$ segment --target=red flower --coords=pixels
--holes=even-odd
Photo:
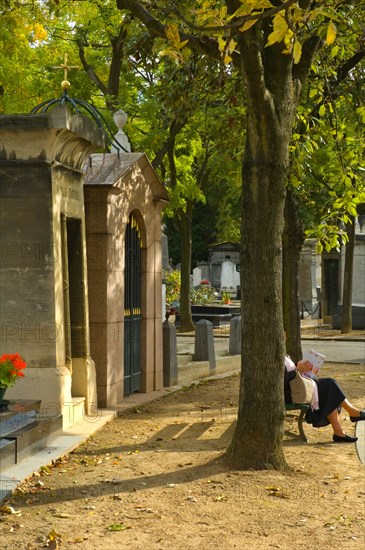
[[[19,354],[3,354],[0,358],[0,387],[9,387],[15,384],[17,378],[25,377],[22,371],[26,366],[25,362]]]

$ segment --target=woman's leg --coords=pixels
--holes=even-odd
[[[327,418],[331,425],[334,433],[333,436],[333,441],[340,443],[352,443],[356,442],[358,438],[347,435],[343,430],[340,423],[339,418],[339,414],[337,409],[333,410],[327,417]]]
[[[361,415],[361,411],[355,407],[346,399],[345,400],[341,402],[341,407],[342,407],[348,412],[350,416],[355,417],[360,417]]]
[[[327,417],[332,427],[334,434],[340,436],[344,436],[346,435],[341,426],[339,418],[339,414],[337,409],[336,409],[330,413]]]

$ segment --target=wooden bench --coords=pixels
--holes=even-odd
[[[285,405],[286,411],[300,411],[300,415],[294,414],[288,414],[286,415],[297,419],[299,433],[299,436],[303,441],[308,442],[308,440],[305,434],[303,427],[303,421],[306,413],[309,408],[309,404],[297,403],[289,403]]]

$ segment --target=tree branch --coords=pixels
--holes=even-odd
[[[122,63],[123,47],[124,41],[127,35],[127,31],[123,25],[120,26],[119,32],[117,36],[111,39],[112,49],[112,58],[111,62],[109,75],[108,84],[109,93],[114,96],[117,97],[119,93],[119,83],[121,71]]]
[[[286,10],[292,5],[298,1],[296,0],[286,0],[276,7],[269,9],[262,9],[249,15],[238,17],[232,22],[225,25],[215,26],[204,26],[204,31],[209,32],[237,30],[247,22],[256,20],[261,21],[276,14],[281,11]],[[193,30],[202,32],[202,28],[187,20],[178,8],[174,4],[173,9],[168,12],[169,13],[174,12],[187,26]],[[237,7],[238,10],[239,5]]]
[[[364,59],[365,55],[365,50],[362,46],[362,48],[341,65],[337,72],[337,78],[330,85],[326,86],[326,88],[322,98],[315,106],[311,111],[309,115],[310,118],[318,116],[318,112],[321,105],[325,102],[327,98],[331,97],[333,101],[337,96],[337,94],[332,94],[332,90],[344,81],[355,67],[357,65]]]
[[[165,25],[159,21],[146,9],[140,4],[134,0],[117,0],[117,5],[120,10],[124,9],[128,10],[138,19],[144,24],[153,37],[161,37],[166,39]],[[219,61],[221,60],[221,54],[218,47],[218,42],[203,33],[199,38],[191,34],[179,31],[181,42],[186,40],[189,42],[189,46],[194,50],[205,54]],[[235,58],[236,63],[238,63],[238,56],[233,53],[231,57]]]
[[[177,136],[186,123],[185,119],[181,120],[175,119],[171,124],[169,130],[169,134],[165,142],[157,153],[154,159],[151,163],[152,167],[156,170],[160,165],[165,155],[171,148],[174,149],[175,140]]]
[[[84,46],[83,41],[80,37],[76,41],[78,47],[80,60],[86,73],[87,73],[89,77],[96,85],[102,93],[106,96],[110,93],[106,85],[102,81],[96,74],[92,66],[88,64],[86,59]]]

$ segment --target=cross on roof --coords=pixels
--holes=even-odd
[[[68,65],[68,55],[67,52],[64,56],[64,63],[59,66],[55,66],[51,68],[56,69],[64,69],[64,79],[61,85],[63,89],[71,87],[70,86],[70,82],[67,80],[68,72],[69,71],[73,69],[79,69],[79,66],[76,66]]]

